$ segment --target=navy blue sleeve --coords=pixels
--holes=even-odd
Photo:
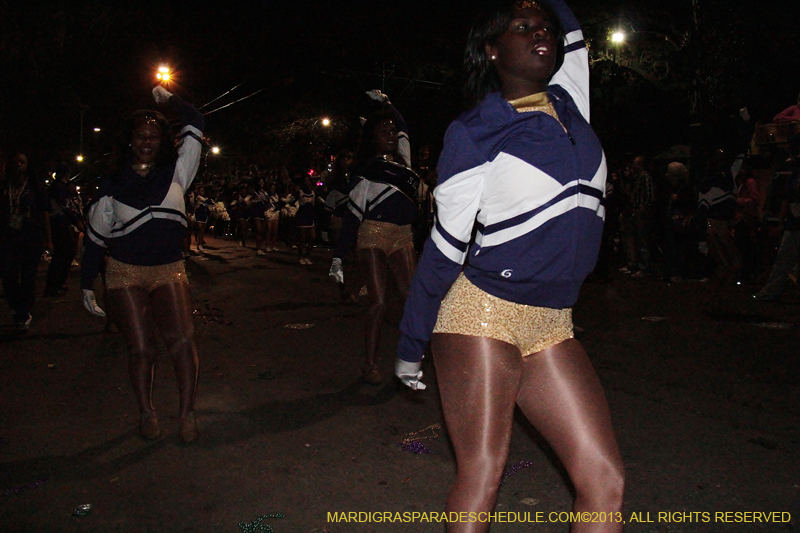
[[[460,273],[466,257],[483,187],[484,160],[480,149],[475,145],[463,124],[456,120],[448,129],[437,169],[439,177],[439,184],[434,192],[437,208],[437,219],[427,242],[412,282],[400,327],[401,337],[398,346],[398,358],[410,362],[420,361],[436,323],[441,302]]]
[[[350,210],[347,210],[343,217],[342,228],[334,256],[334,257],[342,259],[353,248],[357,240],[359,227],[361,222]]]
[[[204,117],[201,113],[190,104],[177,95],[173,94],[168,101],[168,107],[180,116],[183,126],[191,126],[200,132],[203,132],[205,126]]]
[[[106,249],[96,244],[89,239],[84,239],[86,244],[84,253],[82,258],[81,269],[81,288],[87,290],[93,290],[94,281],[99,274]]]

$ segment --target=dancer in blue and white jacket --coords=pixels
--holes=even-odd
[[[370,118],[365,124],[364,142],[362,148],[361,165],[354,172],[360,179],[349,193],[348,209],[343,220],[343,226],[329,274],[340,284],[344,282],[342,260],[355,244],[370,301],[370,308],[365,320],[365,340],[366,360],[361,376],[368,384],[379,385],[382,380],[379,365],[380,336],[386,309],[387,273],[391,269],[402,295],[407,294],[416,264],[416,253],[413,247],[412,223],[416,215],[420,182],[419,177],[410,167],[410,148],[405,121],[383,93],[374,89],[366,94],[383,103],[383,110]]]
[[[571,311],[585,277],[593,269],[599,250],[604,214],[605,156],[589,122],[589,57],[577,20],[562,0],[543,2],[518,1],[487,15],[470,33],[467,50],[468,92],[479,104],[456,119],[448,129],[438,167],[439,182],[435,192],[437,220],[418,267],[406,304],[395,372],[407,386],[422,389],[420,364],[427,342],[431,340],[444,414],[457,457],[458,473],[447,502],[447,511],[491,512],[508,454],[515,403],[548,441],[568,470],[577,495],[574,510],[613,513],[613,520],[591,531],[620,531],[624,473],[603,391],[582,345],[573,338]],[[450,524],[447,531],[486,531],[488,523]]]
[[[183,262],[182,247],[187,225],[184,196],[194,178],[199,166],[202,144],[203,117],[193,106],[159,86],[152,90],[156,102],[168,105],[183,121],[176,150],[170,125],[165,117],[156,111],[137,111],[125,134],[130,139],[125,160],[118,172],[105,178],[88,213],[87,241],[82,267],[82,284],[85,307],[94,315],[105,316],[97,305],[92,287],[106,254],[110,255],[106,269],[106,293],[114,320],[126,340],[130,356],[129,373],[140,408],[140,433],[146,439],[157,439],[161,433],[152,401],[153,377],[157,352],[156,329],[160,331],[175,366],[180,396],[180,437],[185,442],[192,442],[199,437],[194,414],[195,395],[199,366],[192,315],[193,305]]]

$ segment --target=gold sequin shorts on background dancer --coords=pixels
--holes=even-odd
[[[413,234],[410,224],[401,226],[390,223],[371,220],[363,220],[359,228],[356,249],[376,248],[384,251],[388,256],[397,251],[405,248],[409,248],[413,249]]]
[[[472,284],[462,272],[441,303],[434,333],[450,333],[496,339],[516,346],[523,357],[538,352],[568,339],[574,338],[571,308],[558,309],[530,306],[507,301],[489,294]]]
[[[110,257],[106,267],[106,290],[136,287],[141,287],[150,292],[162,285],[177,282],[188,282],[183,261],[179,261],[162,265],[151,266],[133,265],[120,262]]]

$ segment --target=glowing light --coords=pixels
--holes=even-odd
[[[329,126],[331,121],[330,120],[329,118],[322,118],[322,120],[321,121],[323,126]]]
[[[612,34],[611,38],[612,42],[616,43],[620,43],[624,41],[625,39],[625,34],[620,31],[617,31]]]
[[[93,128],[93,131],[96,132],[100,132],[101,130],[101,128],[97,127]]]
[[[169,81],[171,76],[169,67],[165,66],[159,66],[156,74],[156,78],[161,81]]]
[[[214,146],[211,148],[211,152],[216,155],[220,153],[220,149],[218,146]]]
[[[78,162],[82,162],[84,159],[82,155],[78,155],[77,154],[76,159]]]

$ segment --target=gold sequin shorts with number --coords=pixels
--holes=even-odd
[[[434,333],[450,333],[496,339],[516,346],[523,357],[538,352],[568,339],[574,338],[571,308],[559,309],[531,306],[510,302],[488,294],[471,283],[462,273],[458,277],[441,304]]]
[[[409,248],[413,249],[413,237],[411,225],[405,225],[401,226],[390,223],[371,220],[364,220],[360,225],[358,233],[357,249],[377,248],[384,251],[388,256],[397,251],[405,248]]]
[[[107,290],[135,287],[141,287],[150,292],[162,285],[175,282],[188,282],[183,261],[179,261],[162,265],[151,266],[133,265],[120,262],[110,257],[106,267],[106,286]]]

